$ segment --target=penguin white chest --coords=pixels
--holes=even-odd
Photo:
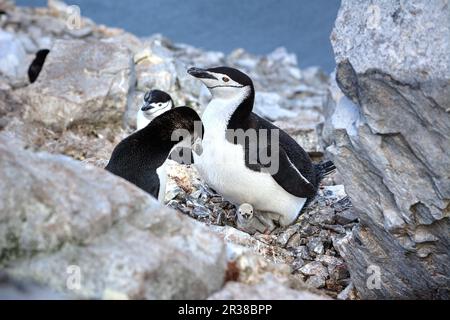
[[[143,111],[141,110],[139,110],[137,114],[136,123],[136,125],[137,129],[135,130],[140,130],[144,128],[150,123],[152,119],[147,118]]]
[[[159,184],[158,201],[162,204],[164,203],[167,181],[167,173],[166,168],[167,164],[167,160],[159,167],[158,167],[156,171],[159,179]]]

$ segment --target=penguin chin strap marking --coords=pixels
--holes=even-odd
[[[246,86],[242,86],[228,85],[216,85],[218,86],[207,87],[208,89],[212,89],[222,87],[238,88],[243,88]]]

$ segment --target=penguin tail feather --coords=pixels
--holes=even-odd
[[[323,179],[325,177],[335,172],[336,168],[333,162],[331,161],[328,161],[317,164],[314,164],[317,178],[317,187],[318,189],[320,183]],[[308,198],[299,214],[300,215],[304,213],[306,208],[308,208],[310,204],[311,204],[315,197],[316,196],[309,198]]]
[[[318,181],[319,182],[325,177],[335,172],[336,170],[336,168],[333,162],[331,161],[327,161],[317,164],[316,165],[316,169]]]

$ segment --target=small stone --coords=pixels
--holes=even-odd
[[[289,248],[294,248],[294,249],[299,247],[302,239],[299,233],[295,233],[289,240],[286,246],[286,248],[291,249]]]
[[[210,198],[210,201],[213,203],[222,203],[223,201],[222,197],[220,196],[214,196]]]
[[[308,223],[308,225],[300,229],[299,231],[302,236],[307,237],[312,236],[316,234],[320,231],[320,228],[318,226],[310,225]]]
[[[311,276],[313,277],[309,277],[306,281],[306,285],[318,289],[325,287],[326,283],[325,278],[318,276]]]
[[[297,256],[303,259],[310,260],[312,260],[311,259],[308,248],[305,246],[303,245],[296,248],[295,252]]]
[[[324,246],[321,238],[319,237],[314,237],[310,239],[307,245],[309,252],[313,252],[316,254],[323,254],[324,252]]]
[[[326,255],[322,255],[318,257],[317,256],[317,261],[319,261],[322,263],[326,266],[333,266],[340,265],[344,263],[341,259],[332,256]]]
[[[314,261],[307,264],[300,269],[301,270],[299,271],[308,276],[318,276],[324,278],[324,279],[328,277],[328,273],[327,269],[321,262],[317,261]]]
[[[338,294],[337,299],[342,300],[347,300],[351,299],[353,294],[354,288],[354,287],[353,283],[350,283],[342,292]]]
[[[335,220],[335,214],[334,209],[327,207],[326,207],[315,214],[314,218],[314,222],[318,224],[326,224],[330,225],[334,224]]]
[[[277,240],[277,244],[283,247],[285,247],[293,236],[297,232],[298,228],[297,226],[292,226],[282,232],[278,237]]]
[[[302,258],[298,257],[294,260],[293,265],[293,267],[294,271],[298,270],[303,267],[306,263]]]
[[[196,190],[198,191],[193,192],[190,196],[195,199],[199,199],[201,197],[202,193],[202,191],[200,190]]]
[[[439,240],[436,236],[429,232],[426,226],[421,226],[417,227],[414,233],[414,240],[417,244],[418,243],[435,242]]]
[[[185,197],[185,193],[181,188],[177,186],[172,189],[166,191],[165,199],[166,201],[170,201],[178,197],[182,197],[181,198]]]
[[[331,278],[337,281],[345,279],[347,279],[350,275],[348,271],[348,270],[344,264],[339,264],[337,265],[329,265],[328,270]]]
[[[328,225],[324,224],[323,227],[324,228],[328,230],[330,230],[340,234],[345,234],[346,232],[345,228],[341,225]]]
[[[337,224],[346,225],[350,223],[355,222],[358,218],[358,217],[353,209],[349,209],[339,212],[337,212],[335,216]]]
[[[332,204],[332,208],[334,208],[336,212],[340,212],[352,208],[352,204],[349,197],[347,196]]]
[[[194,216],[199,217],[208,217],[209,215],[209,211],[204,207],[197,206],[193,209],[192,213]]]

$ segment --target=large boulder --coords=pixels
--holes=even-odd
[[[450,12],[447,1],[434,1],[396,2],[378,0],[369,2],[359,1],[343,1],[332,37],[338,65],[336,78],[340,91],[332,90],[335,103],[331,103],[325,131],[331,144],[327,150],[337,167],[361,221],[351,234],[335,241],[335,245],[346,262],[355,286],[363,298],[449,298],[450,276],[450,240],[449,236],[450,194],[450,155],[448,148],[450,141],[450,63],[448,58],[449,24]]]
[[[26,76],[27,68],[29,60],[26,54],[26,52],[21,42],[16,38],[15,34],[8,32],[4,31],[0,28],[0,78],[5,77],[14,84],[22,82],[23,84],[27,80]]]
[[[116,41],[112,40],[101,40],[94,42],[79,40],[57,40],[52,47],[37,81],[23,90],[25,100],[29,106],[25,113],[25,119],[29,121],[38,122],[57,130],[62,130],[75,124],[84,123],[97,124],[120,121],[126,108],[130,90],[135,81],[132,56],[128,49]]]
[[[343,0],[337,17],[331,39],[337,62],[349,59],[358,73],[364,72],[371,68],[377,68],[385,72],[396,76],[397,80],[412,82],[417,80],[422,81],[437,78],[449,78],[450,72],[449,54],[450,50],[450,8],[447,0],[421,1],[402,1],[380,0],[373,1],[357,0]]]
[[[18,141],[2,133],[0,137],[0,265],[12,278],[32,280],[76,297],[87,298],[174,299],[202,299],[219,290],[223,285],[226,263],[226,255],[224,243],[199,223],[174,211],[161,207],[155,199],[125,181],[101,169],[85,165],[67,157],[33,152],[22,149]]]
[[[264,281],[260,283],[252,285],[244,284],[236,282],[228,282],[222,290],[212,295],[208,300],[329,300],[330,298],[324,295],[314,293],[307,289],[297,290],[290,288],[279,281],[274,277],[267,277]]]

